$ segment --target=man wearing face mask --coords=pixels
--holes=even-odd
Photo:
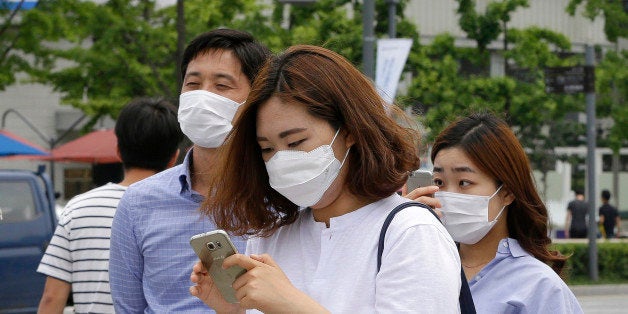
[[[264,62],[270,55],[270,51],[246,32],[227,29],[217,29],[198,36],[185,48],[181,70],[183,77],[178,116],[182,131],[194,144],[182,164],[130,186],[121,200],[112,225],[110,265],[109,269],[111,290],[116,313],[149,313],[206,312],[207,308],[201,301],[189,295],[189,267],[199,259],[189,245],[190,236],[217,228],[210,220],[201,216],[198,209],[207,195],[209,178],[205,175],[211,169],[216,152],[231,129],[231,121],[239,107],[247,98],[251,84]],[[238,250],[244,251],[245,241],[233,238]]]

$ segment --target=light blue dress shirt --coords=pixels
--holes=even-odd
[[[114,218],[112,227],[109,272],[111,291],[116,313],[206,313],[211,310],[197,298],[189,294],[189,288],[192,284],[189,278],[193,264],[199,260],[188,242],[193,235],[217,229],[208,217],[201,215],[199,209],[204,197],[191,189],[191,181],[188,166],[192,159],[192,150],[186,156],[183,164],[176,166],[129,186],[121,200]],[[246,242],[240,238],[231,238],[240,252],[245,252]]]
[[[477,312],[478,313],[579,313],[583,312],[575,296],[561,278],[547,265],[532,256],[520,246],[517,240],[510,238],[505,238],[500,241],[495,258],[488,264],[473,278],[468,281]]]

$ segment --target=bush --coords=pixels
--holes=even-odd
[[[605,282],[628,282],[628,242],[597,242],[598,258],[598,273],[600,281]],[[588,270],[589,260],[588,247],[588,243],[554,243],[552,248],[559,251],[564,255],[571,255],[567,262],[563,277],[567,283],[585,283],[590,281]]]

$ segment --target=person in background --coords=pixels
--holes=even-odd
[[[112,295],[116,313],[187,313],[207,312],[207,307],[199,300],[189,295],[189,268],[198,258],[188,242],[193,235],[216,229],[214,223],[201,215],[198,209],[207,195],[210,170],[214,167],[216,150],[223,142],[226,135],[231,129],[231,121],[240,105],[246,100],[256,74],[270,54],[269,50],[246,32],[228,29],[217,29],[202,34],[193,39],[185,49],[181,69],[183,77],[179,106],[178,119],[182,130],[193,143],[193,147],[187,154],[182,164],[130,186],[122,198],[112,226],[110,273]],[[244,250],[245,241],[236,238],[237,249]]]
[[[435,200],[429,203],[440,207],[443,223],[459,246],[461,262],[470,287],[477,313],[583,313],[574,295],[560,277],[567,258],[556,251],[550,249],[551,240],[548,236],[548,212],[537,192],[528,159],[516,136],[504,121],[489,113],[476,113],[460,119],[451,124],[436,137],[431,153],[435,186],[419,188],[409,193],[408,197],[414,199],[429,198],[428,194],[434,193]]]
[[[298,45],[290,48],[280,56],[268,62],[253,85],[251,94],[234,124],[224,149],[217,159],[209,188],[213,197],[207,199],[202,208],[221,228],[234,233],[258,235],[248,240],[246,255],[237,254],[224,259],[223,268],[238,265],[248,270],[233,283],[240,304],[228,304],[213,286],[213,281],[199,261],[193,268],[190,278],[196,285],[190,288],[190,293],[200,298],[218,312],[254,309],[268,313],[286,313],[321,312],[342,313],[403,312],[456,313],[460,311],[458,301],[461,284],[459,257],[454,243],[441,223],[427,209],[417,206],[406,208],[395,216],[386,233],[381,268],[377,270],[378,239],[384,220],[393,209],[409,200],[396,194],[408,177],[408,173],[419,166],[416,131],[400,126],[386,113],[404,114],[399,108],[385,105],[370,81],[343,57],[329,50],[314,46]]]
[[[621,226],[621,220],[617,208],[609,204],[609,201],[611,197],[611,192],[605,189],[601,193],[601,200],[603,204],[599,209],[599,224],[604,227],[604,232],[603,236],[608,239],[616,237],[619,237]],[[615,228],[617,228],[617,232],[615,232]]]
[[[585,200],[584,193],[578,189],[575,194],[576,194],[576,199],[572,201],[568,204],[567,211],[565,226],[565,234],[566,238],[587,238],[588,232],[587,224],[587,220],[589,212],[589,204]]]
[[[115,127],[118,153],[123,163],[124,177],[120,183],[109,183],[72,198],[67,204],[59,219],[59,224],[37,270],[47,276],[45,287],[38,311],[40,313],[62,313],[71,291],[76,313],[113,313],[114,309],[110,292],[108,271],[111,224],[120,199],[129,185],[174,165],[179,152],[178,146],[183,137],[177,121],[176,108],[165,100],[157,98],[139,98],[132,101],[122,109],[117,119]]]

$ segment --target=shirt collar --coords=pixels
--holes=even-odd
[[[516,258],[529,255],[530,254],[524,250],[521,246],[516,239],[510,238],[505,238],[500,240],[497,251],[498,255],[501,254],[510,255]]]
[[[179,182],[181,186],[180,193],[189,192],[191,191],[191,186],[190,165],[193,160],[193,149],[190,149],[186,154],[183,161],[183,167],[180,168],[179,175]]]

